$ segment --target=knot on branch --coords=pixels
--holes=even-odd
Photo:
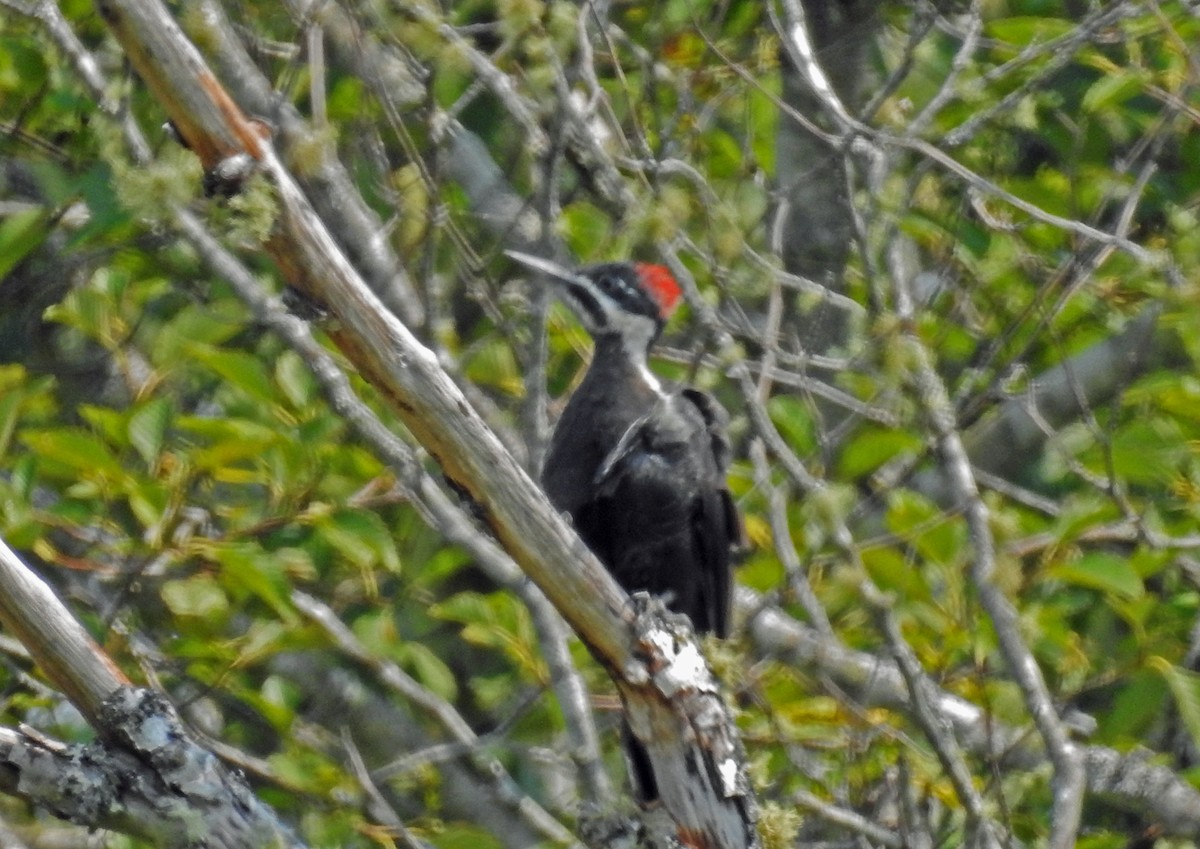
[[[191,740],[173,707],[161,693],[127,686],[114,691],[103,703],[96,721],[102,737],[91,744],[63,746],[27,730],[9,746],[0,746],[0,764],[16,773],[20,793],[63,818],[90,828],[112,828],[140,836],[159,846],[298,846],[289,831],[253,796],[240,773],[225,769],[214,755]]]
[[[106,758],[98,757],[92,745],[55,746],[27,733],[21,741],[13,745],[3,758],[3,763],[17,773],[17,793],[34,797],[54,815],[77,824],[92,827],[111,811],[114,799],[123,781],[122,771]]]
[[[212,755],[189,742],[174,711],[164,697],[152,691],[123,687],[113,692],[102,705],[97,720],[102,738],[89,744],[60,745],[26,729],[21,738],[2,759],[18,771],[18,791],[50,809],[57,816],[86,827],[120,827],[159,838],[176,832],[166,824],[187,812],[181,770],[198,757],[213,760]],[[145,829],[145,820],[155,820],[166,829]],[[196,813],[196,835],[202,834],[202,823]]]
[[[174,708],[162,694],[153,690],[130,687],[122,687],[107,697],[101,707],[99,718],[103,733],[119,747],[151,767],[176,789],[180,788],[179,780],[189,782],[200,770],[192,768],[186,776],[176,774],[201,751],[203,756],[199,760],[214,759],[211,754],[198,748],[190,741]]]

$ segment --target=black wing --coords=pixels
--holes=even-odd
[[[723,431],[724,412],[707,396],[692,389],[667,398],[631,427],[598,469],[594,499],[575,512],[575,524],[586,542],[627,591],[645,590],[663,596],[672,610],[689,615],[699,633],[711,632],[723,637],[728,634],[731,593],[730,561],[732,547],[740,541],[740,525],[724,479],[729,454]]]
[[[712,566],[706,572],[709,583],[708,595],[715,600],[713,633],[722,638],[728,636],[733,596],[731,559],[743,546],[742,524],[726,480],[732,454],[726,431],[728,416],[723,408],[711,395],[689,387],[681,392],[682,399],[696,408],[704,423],[704,430],[713,464],[712,476],[704,490],[702,509],[693,526],[698,530],[696,544],[698,550],[705,552],[701,559]]]

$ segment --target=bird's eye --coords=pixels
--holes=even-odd
[[[618,297],[629,294],[629,288],[627,283],[620,276],[611,274],[605,274],[600,278],[599,283],[601,290],[606,294],[612,297]]]

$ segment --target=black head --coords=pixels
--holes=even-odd
[[[613,262],[590,265],[573,272],[536,257],[509,251],[509,256],[546,274],[560,286],[568,302],[594,338],[613,336],[621,338],[631,350],[644,352],[658,335],[679,301],[680,287],[664,266],[629,262]]]

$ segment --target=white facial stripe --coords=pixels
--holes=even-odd
[[[635,365],[646,384],[657,394],[663,395],[662,385],[655,375],[649,370],[646,359],[648,348],[658,329],[656,323],[646,316],[627,313],[616,309],[609,315],[610,329],[618,333],[629,361]]]
[[[635,298],[639,297],[639,294],[635,288],[629,284],[629,282],[623,278],[614,276],[614,280],[617,286],[620,290],[622,294],[630,298]]]
[[[639,365],[640,374],[647,384],[655,394],[661,397],[665,397],[661,383],[658,379],[648,367],[644,359]]]
[[[644,359],[650,344],[657,332],[658,326],[652,319],[644,315],[628,313],[613,305],[611,301],[604,299],[605,308],[612,307],[607,311],[608,329],[620,335],[630,355],[640,359]]]

